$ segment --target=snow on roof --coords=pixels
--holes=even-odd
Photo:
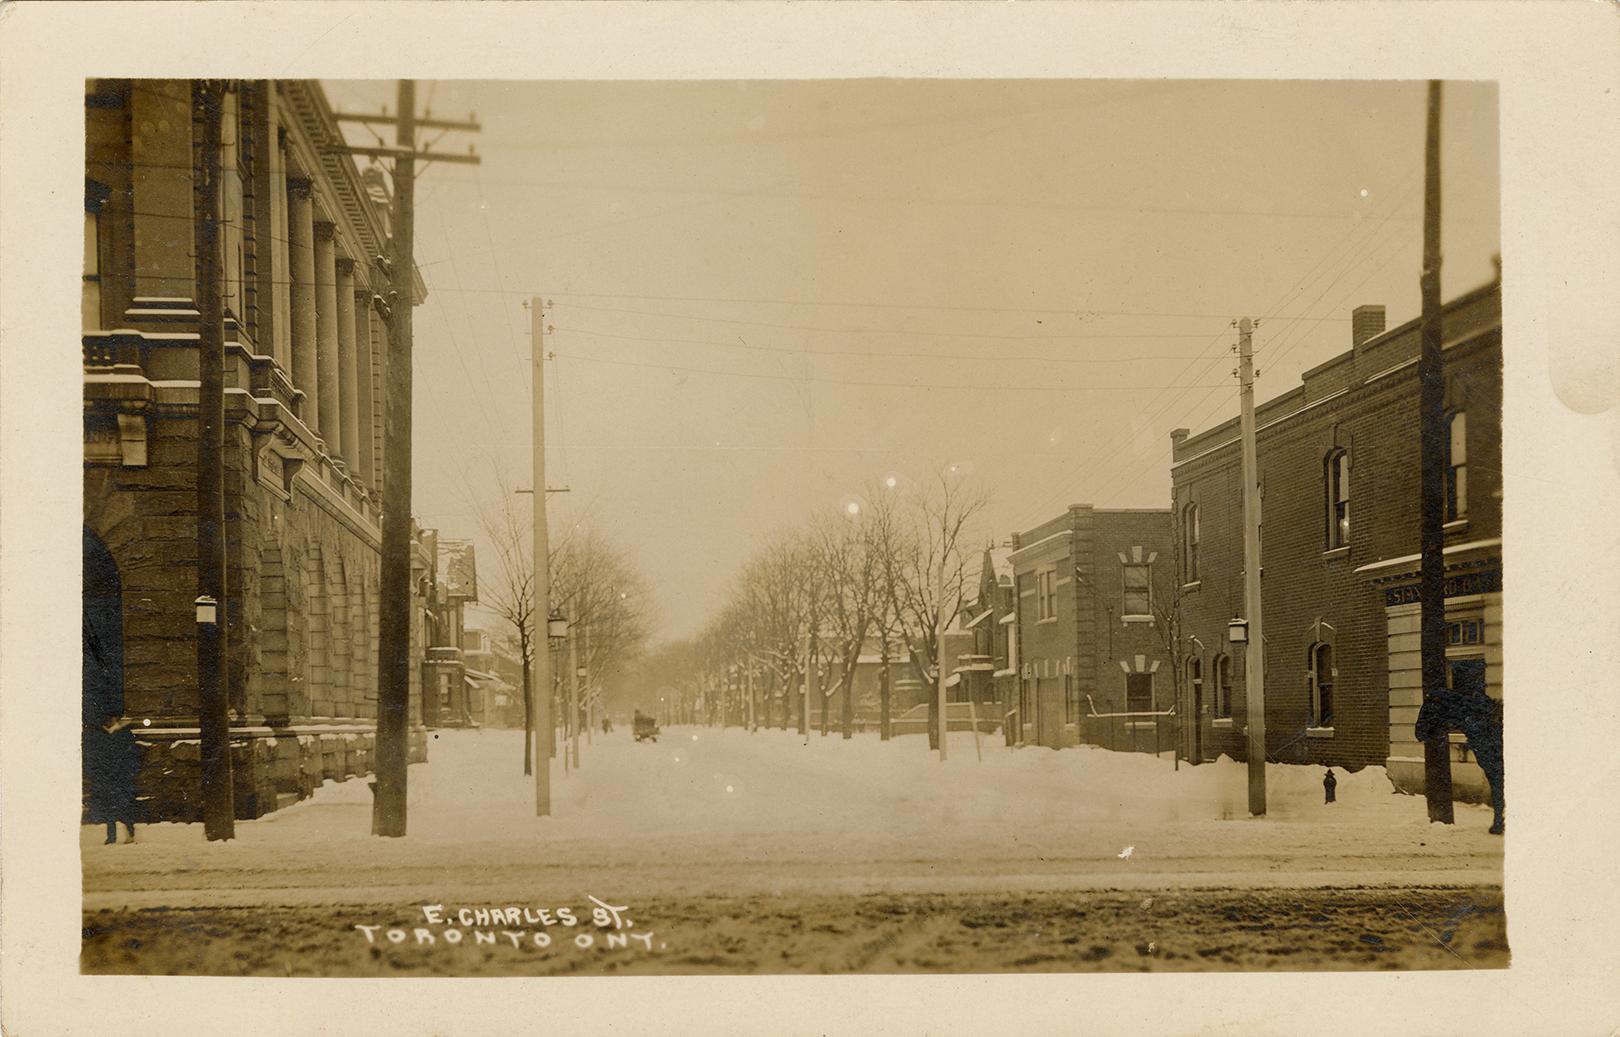
[[[986,618],[992,614],[993,609],[986,609],[980,614],[966,623],[964,628],[969,629],[975,627]]]

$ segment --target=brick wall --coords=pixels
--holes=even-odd
[[[1389,643],[1383,597],[1360,567],[1417,553],[1419,523],[1416,355],[1417,327],[1410,323],[1307,372],[1304,387],[1259,408],[1257,450],[1262,492],[1262,590],[1266,677],[1267,753],[1276,760],[1357,767],[1383,763],[1390,752]],[[1182,593],[1182,625],[1202,641],[1205,677],[1213,677],[1214,659],[1225,647],[1226,623],[1242,611],[1242,510],[1236,421],[1176,443],[1173,488],[1176,516],[1190,502],[1199,506],[1201,579]],[[1468,518],[1447,527],[1448,545],[1500,537],[1501,359],[1499,293],[1487,288],[1448,305],[1445,324],[1447,409],[1468,412]],[[1245,700],[1242,650],[1232,653],[1233,721],[1226,725],[1207,711],[1200,719],[1202,756],[1243,755]],[[1328,546],[1324,460],[1336,448],[1350,452],[1350,533],[1344,548]],[[1331,732],[1313,728],[1306,653],[1319,638],[1334,645],[1337,668]]]

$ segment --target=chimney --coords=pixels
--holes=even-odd
[[[1362,305],[1352,311],[1352,348],[1359,348],[1368,341],[1384,332],[1386,325],[1386,311],[1384,305]]]
[[[1170,435],[1172,442],[1172,456],[1179,453],[1190,433],[1188,428],[1183,427],[1171,430]]]

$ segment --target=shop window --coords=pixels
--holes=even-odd
[[[1445,520],[1449,522],[1465,518],[1467,513],[1467,425],[1465,412],[1455,412],[1448,416],[1445,463]]]
[[[1151,617],[1151,594],[1150,565],[1143,563],[1126,563],[1124,567],[1123,582],[1123,616],[1128,617]]]
[[[1218,718],[1231,718],[1232,711],[1231,657],[1225,654],[1217,655],[1213,663],[1214,693],[1214,715]]]
[[[1199,581],[1199,548],[1200,544],[1199,511],[1197,503],[1189,503],[1182,511],[1182,579],[1184,583],[1193,583]]]
[[[1328,454],[1324,461],[1324,482],[1326,490],[1326,545],[1329,550],[1348,546],[1350,525],[1349,494],[1349,451],[1342,449],[1336,449]]]
[[[1333,645],[1317,641],[1308,650],[1308,662],[1307,679],[1309,686],[1311,705],[1311,724],[1315,727],[1332,727],[1334,722],[1334,693],[1336,681],[1336,670]]]
[[[1154,710],[1153,679],[1152,673],[1133,673],[1126,674],[1126,711],[1132,713],[1149,713]]]

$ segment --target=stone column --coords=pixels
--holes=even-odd
[[[326,443],[328,452],[335,455],[341,439],[337,344],[338,325],[335,238],[335,226],[328,222],[316,222],[314,239],[315,271],[316,346],[318,391],[318,420],[320,432]]]
[[[361,480],[366,487],[375,489],[373,395],[373,345],[371,292],[364,288],[357,288],[354,295],[354,309],[355,321],[354,334],[356,365],[355,376],[356,392],[355,405],[352,409],[355,419],[358,438],[355,447]]]
[[[311,430],[318,432],[319,411],[316,344],[317,330],[315,295],[315,267],[313,205],[310,185],[307,180],[290,180],[288,192],[289,208],[289,228],[291,329],[292,377],[295,388],[304,393],[299,415]]]
[[[131,170],[135,275],[133,298],[196,299],[193,233],[191,84],[186,80],[135,80],[131,88]]]
[[[354,276],[354,261],[344,257],[337,260],[337,289],[339,417],[341,432],[338,451],[352,475],[358,476],[359,468],[358,402]]]
[[[220,268],[223,280],[222,295],[222,309],[235,318],[240,326],[246,326],[245,294],[243,290],[243,184],[239,167],[240,141],[239,96],[236,89],[224,91],[222,102],[220,140],[220,193],[217,211],[223,222],[219,229],[218,240],[221,253]],[[256,350],[264,347],[255,343]]]
[[[265,347],[290,381],[292,374],[289,324],[292,318],[290,300],[290,267],[288,249],[288,205],[286,165],[272,87],[262,93],[266,123],[261,140],[265,143],[260,153],[266,161],[268,188],[266,222],[259,225],[256,234],[261,242],[258,249],[259,256],[268,256],[269,284],[265,285],[262,279],[265,266],[261,259],[260,323],[262,328],[264,312],[270,314],[271,337]]]

